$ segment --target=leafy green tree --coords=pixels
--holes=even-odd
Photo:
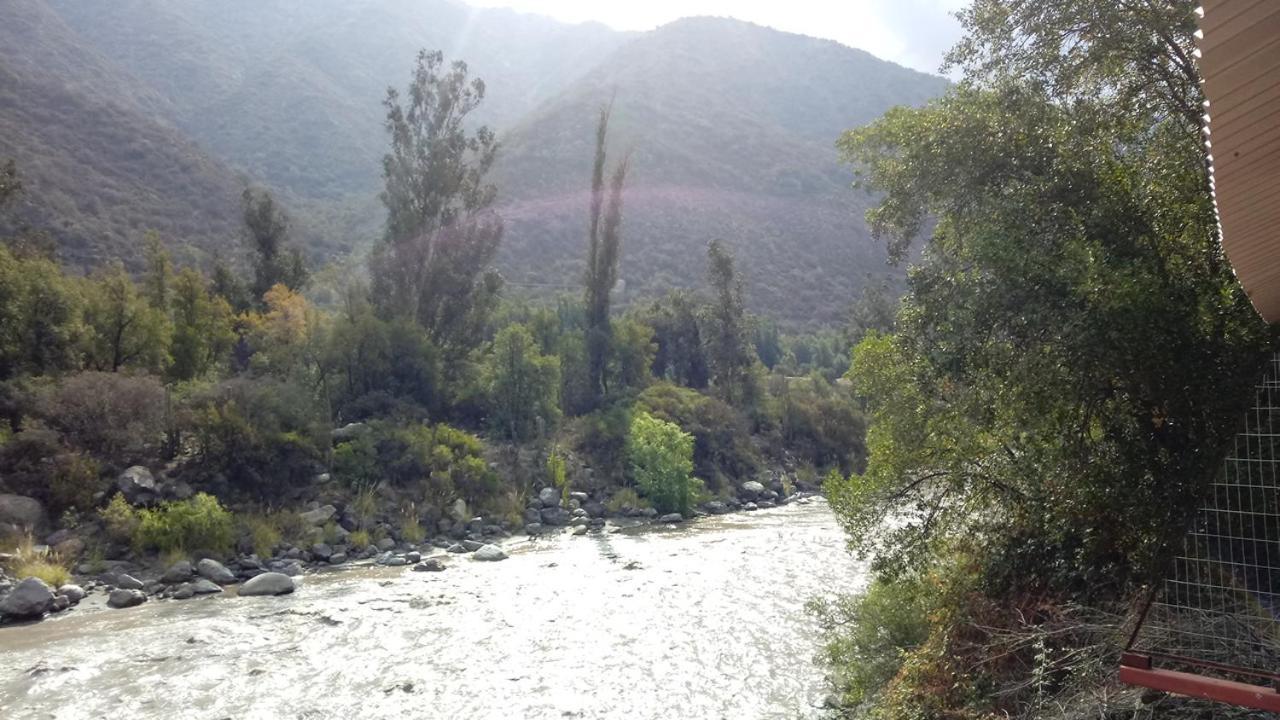
[[[541,354],[528,331],[523,325],[513,324],[500,331],[494,340],[492,350],[488,358],[485,376],[491,422],[502,434],[513,440],[526,440],[549,431],[559,415],[558,397],[560,382],[559,358]]]
[[[610,351],[608,355],[608,376],[610,380],[611,393],[618,396],[638,392],[648,385],[652,378],[651,369],[656,348],[653,339],[653,329],[646,324],[632,317],[628,317],[613,323],[610,335]]]
[[[84,318],[86,329],[85,365],[95,370],[117,372],[126,366],[153,371],[160,371],[168,363],[171,328],[165,312],[150,305],[120,263],[116,262],[92,276],[84,285],[85,305]]]
[[[893,331],[898,307],[897,296],[889,286],[888,282],[883,280],[870,282],[864,287],[860,296],[851,306],[845,331],[847,348],[855,345],[871,332],[887,333]]]
[[[84,301],[79,285],[64,275],[60,267],[51,259],[41,255],[16,254],[7,247],[0,246],[0,380],[9,379],[21,374],[39,375],[76,368],[80,363],[80,345],[84,331],[82,308]]]
[[[224,297],[212,293],[203,277],[193,269],[185,268],[175,278],[172,285],[172,320],[173,332],[170,350],[171,358],[168,374],[174,380],[183,381],[203,377],[227,357],[236,340],[233,315],[230,305]]]
[[[769,321],[756,322],[753,332],[753,343],[757,357],[767,369],[771,370],[783,359],[783,350],[780,335],[776,323]]]
[[[611,294],[617,280],[621,244],[622,192],[629,166],[629,157],[625,157],[615,167],[607,190],[608,196],[606,204],[605,170],[607,159],[607,136],[612,104],[601,107],[597,127],[595,156],[592,175],[592,188],[589,221],[587,268],[584,280],[586,317],[585,340],[588,388],[593,397],[593,405],[599,405],[608,390],[608,358],[611,334],[610,317]]]
[[[242,200],[245,244],[250,248],[253,271],[253,281],[250,290],[253,303],[260,307],[264,301],[263,297],[274,285],[281,284],[292,290],[300,290],[307,282],[308,274],[301,251],[291,245],[291,221],[283,208],[279,206],[270,192],[260,188],[249,187],[242,192]]]
[[[693,476],[693,437],[673,423],[661,420],[645,412],[633,414],[626,446],[626,455],[630,473],[639,488],[652,502],[655,508],[662,513],[677,512],[688,515],[702,485]]]
[[[753,371],[756,360],[750,341],[742,284],[736,273],[733,256],[720,240],[713,240],[708,246],[708,279],[713,291],[714,301],[708,309],[705,340],[711,376],[711,385],[716,394],[730,404],[740,407],[753,407],[758,400],[760,393],[758,379]]]
[[[145,248],[145,272],[143,280],[143,294],[152,307],[167,312],[172,298],[173,268],[171,256],[159,233],[153,230],[147,232],[144,238]]]
[[[667,379],[680,385],[697,389],[705,388],[709,382],[709,372],[696,302],[687,292],[674,291],[649,306],[641,315],[641,319],[652,328],[656,347],[651,371],[655,377]]]
[[[384,238],[370,256],[371,294],[382,317],[405,317],[421,325],[439,348],[452,358],[461,358],[478,344],[485,317],[493,310],[502,283],[491,267],[504,229],[500,218],[490,210],[497,189],[484,181],[499,147],[493,133],[484,125],[469,133],[470,114],[483,102],[486,87],[481,79],[468,79],[467,65],[459,60],[446,67],[441,52],[420,52],[404,104],[399,93],[390,88],[384,104],[391,147],[383,162],[384,190],[380,196],[389,213]]]

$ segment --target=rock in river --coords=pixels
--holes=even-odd
[[[474,559],[482,561],[497,561],[506,559],[508,556],[502,549],[495,545],[487,544],[479,548],[473,555]]]
[[[183,560],[175,563],[167,569],[161,578],[161,581],[166,584],[180,584],[188,581],[194,576],[194,571],[190,562]]]
[[[267,572],[256,576],[240,586],[239,595],[244,596],[271,596],[292,593],[295,589],[295,582],[290,576],[276,572]]]
[[[545,487],[540,490],[538,498],[543,507],[549,508],[558,507],[561,500],[561,493],[558,489],[551,487]]]
[[[78,585],[72,584],[66,584],[57,589],[56,594],[66,597],[71,604],[77,604],[84,598],[86,594],[85,590]]]
[[[205,578],[198,578],[189,584],[194,594],[199,595],[214,594],[223,592],[222,588],[217,584]]]
[[[741,495],[750,500],[754,499],[764,494],[766,490],[762,483],[755,481],[748,481],[741,484]]]
[[[144,584],[139,580],[127,574],[122,574],[116,576],[114,584],[118,588],[129,590],[141,590]]]
[[[118,609],[127,608],[139,605],[147,601],[147,596],[140,590],[122,588],[114,590],[109,594],[107,603],[109,607]]]
[[[684,518],[680,513],[668,513],[658,518],[656,522],[663,523],[678,523],[683,522]]]
[[[208,558],[199,561],[196,566],[196,571],[201,577],[220,585],[233,584],[236,580],[235,575],[218,561]]]
[[[444,571],[446,568],[445,564],[438,559],[434,558],[429,558],[412,568],[414,571],[423,572],[437,572]]]
[[[30,577],[17,584],[0,603],[0,616],[22,619],[38,618],[53,608],[54,594],[51,588],[43,581],[34,577]]]

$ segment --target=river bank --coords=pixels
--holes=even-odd
[[[296,592],[287,596],[235,599],[229,593],[185,602],[150,602],[128,611],[67,613],[42,623],[0,628],[0,705],[14,713],[6,717],[169,717],[176,708],[204,717],[646,718],[650,717],[817,718],[827,690],[817,661],[819,629],[802,607],[813,596],[856,589],[863,570],[843,551],[844,539],[825,503],[818,499],[768,510],[704,518],[684,525],[639,527],[584,537],[566,535],[508,542],[509,559],[501,564],[454,560],[446,573],[428,573],[367,564],[305,574]]]

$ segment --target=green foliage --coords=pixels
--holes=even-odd
[[[262,513],[251,513],[236,516],[237,523],[247,538],[252,552],[262,558],[267,558],[272,556],[276,547],[282,542],[283,536],[278,523],[272,514]]]
[[[608,199],[606,207],[606,175],[608,127],[612,108],[612,102],[599,110],[592,175],[587,260],[584,280],[586,319],[584,341],[586,352],[587,375],[585,380],[593,398],[592,407],[599,406],[608,391],[607,373],[612,336],[610,317],[611,294],[617,282],[621,244],[622,192],[629,166],[629,157],[625,156],[615,167],[608,185]]]
[[[350,546],[358,550],[362,550],[368,547],[372,544],[372,538],[368,530],[362,529],[358,529],[349,534],[347,541]]]
[[[174,380],[187,381],[203,377],[227,359],[236,340],[232,308],[227,299],[211,291],[206,280],[194,270],[187,268],[181,271],[173,281],[170,289],[173,333],[170,349],[171,361],[167,374]]]
[[[633,488],[626,487],[616,490],[605,504],[606,509],[612,513],[618,513],[630,509],[642,509],[652,507],[652,503],[646,498],[639,496]]]
[[[98,462],[92,458],[81,453],[67,453],[52,459],[52,466],[49,479],[49,505],[47,509],[51,512],[60,513],[71,510],[90,510],[94,505],[97,495],[105,489]]]
[[[391,147],[383,162],[384,189],[380,197],[388,212],[384,238],[370,256],[371,296],[382,318],[406,318],[423,326],[431,340],[453,360],[461,358],[479,343],[479,329],[494,306],[501,281],[489,268],[502,237],[503,221],[489,210],[497,189],[484,181],[498,148],[493,132],[484,126],[468,133],[468,116],[484,101],[485,85],[480,79],[469,80],[467,64],[458,60],[446,68],[442,52],[419,52],[404,105],[398,91],[389,88],[384,104]]]
[[[277,285],[283,285],[292,290],[299,290],[307,283],[308,275],[300,249],[290,246],[291,222],[284,210],[278,205],[270,192],[262,188],[248,187],[242,193],[243,240],[250,253],[253,270],[253,282],[248,288],[254,305],[260,304],[268,290]]]
[[[929,616],[937,596],[925,582],[914,578],[903,578],[896,581],[875,580],[861,594],[810,602],[807,609],[817,616],[828,638],[824,650],[827,661],[835,674],[832,679],[840,695],[840,705],[849,708],[864,707],[899,673],[906,656],[926,640],[930,631]]]
[[[399,527],[400,539],[405,542],[412,543],[420,543],[426,538],[426,532],[421,523],[415,503],[410,502],[401,507]]]
[[[643,389],[652,379],[651,370],[655,355],[656,347],[653,341],[653,331],[651,327],[629,316],[611,324],[608,359],[608,381],[610,394],[615,398],[628,396]]]
[[[108,503],[98,511],[108,538],[112,541],[118,543],[124,543],[132,541],[135,532],[139,526],[140,520],[137,512],[120,493],[116,493]]]
[[[184,552],[202,550],[217,552],[228,552],[232,547],[234,539],[234,526],[232,514],[224,508],[216,498],[205,493],[199,493],[190,499],[165,503],[154,509],[146,508],[138,511],[139,523],[133,538],[136,547],[163,552]]]
[[[260,499],[277,499],[288,489],[306,484],[320,468],[320,462],[327,454],[329,443],[326,425],[313,396],[297,385],[266,378],[229,380],[206,389],[198,389],[184,402],[181,425],[191,436],[201,464],[207,472],[223,474],[234,487]]]
[[[936,567],[961,566],[964,572],[940,578],[926,642],[908,655],[871,714],[875,717],[1037,716],[1037,709],[1094,696],[1071,681],[1091,660],[1078,649],[1092,642],[1080,624],[1052,631],[1064,607],[1112,609],[1163,570],[1185,532],[1187,519],[1213,481],[1275,336],[1256,316],[1221,254],[1199,133],[1200,89],[1192,61],[1193,2],[1121,4],[1089,0],[1039,4],[980,0],[960,16],[971,34],[951,56],[970,72],[970,81],[924,109],[898,109],[842,138],[838,147],[879,201],[867,220],[897,258],[906,257],[922,230],[933,227],[890,334],[868,331],[854,352],[850,375],[870,414],[867,472],[828,480],[824,487],[855,548],[870,557],[881,581],[894,584]],[[1044,660],[1059,651],[1077,660],[1053,665]],[[876,679],[865,677],[864,697]]]
[[[718,240],[713,240],[708,246],[708,281],[712,287],[715,298],[707,313],[705,341],[713,391],[730,405],[742,408],[754,408],[761,395],[758,378],[753,366],[757,363],[749,336],[750,330],[746,315],[742,283],[735,270],[733,254]]]
[[[19,538],[15,548],[5,548],[6,552],[11,550],[12,558],[8,563],[8,568],[13,575],[20,579],[35,577],[40,579],[55,589],[70,582],[72,578],[65,559],[44,549],[38,549],[32,536],[29,533]]]
[[[528,331],[523,325],[513,324],[500,331],[494,341],[486,366],[485,378],[490,412],[490,421],[499,432],[514,441],[526,440],[551,431],[559,416],[558,395],[561,381],[559,359],[540,353]]]
[[[402,317],[384,321],[375,314],[372,306],[355,291],[347,300],[343,310],[334,321],[329,336],[325,363],[337,376],[337,408],[343,417],[355,420],[377,417],[416,419],[441,410],[445,391],[440,353],[421,326]]]
[[[639,489],[651,500],[660,513],[678,512],[688,516],[701,484],[693,476],[693,437],[674,424],[658,419],[646,412],[638,412],[633,415],[627,443],[627,456],[630,473]]]
[[[640,319],[652,328],[656,347],[652,367],[652,375],[686,387],[701,389],[706,387],[710,380],[699,317],[699,309],[694,299],[687,292],[670,292],[666,297],[653,303],[640,313]]]
[[[461,498],[471,507],[482,507],[496,497],[502,487],[497,475],[490,470],[483,456],[484,445],[479,438],[444,424],[431,425],[419,424],[398,425],[381,421],[371,423],[369,432],[357,439],[341,443],[334,454],[344,459],[342,478],[356,483],[373,476],[395,487],[413,492],[425,505],[424,510],[439,517],[454,500]],[[370,492],[369,503],[374,503],[367,483],[362,490]]]
[[[866,420],[855,398],[847,387],[829,385],[819,374],[809,378],[774,378],[770,384],[770,392],[778,421],[778,431],[782,445],[787,451],[820,469],[834,467],[846,473],[862,469],[867,453],[865,444]]]
[[[20,375],[40,375],[77,367],[80,362],[79,344],[84,333],[82,317],[83,298],[77,283],[65,276],[56,263],[45,257],[33,255],[17,255],[6,246],[0,245],[0,381]]]
[[[156,372],[168,363],[171,329],[164,309],[153,307],[140,292],[121,264],[116,261],[92,276],[85,285],[85,364],[92,369],[115,372],[126,366]]]
[[[754,476],[760,465],[761,459],[752,442],[748,420],[743,414],[718,399],[667,383],[657,383],[646,389],[637,399],[637,406],[657,418],[677,425],[694,437],[693,458],[696,475],[709,483],[712,489],[722,489]]]
[[[562,502],[567,505],[569,499],[570,485],[566,472],[566,464],[565,459],[558,448],[552,448],[547,457],[546,467],[549,486],[560,490]]]
[[[631,406],[620,403],[606,407],[579,418],[576,429],[576,450],[591,459],[591,464],[602,477],[612,482],[621,484],[626,472],[625,461],[627,440],[632,422]]]

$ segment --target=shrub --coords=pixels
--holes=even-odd
[[[520,324],[512,324],[499,332],[493,342],[492,351],[486,362],[484,380],[491,423],[495,430],[516,441],[530,439],[548,431],[559,418],[560,361],[558,357],[545,355],[540,352],[527,328]]]
[[[400,426],[382,422],[373,422],[370,428],[368,445],[362,443],[359,452],[361,466],[368,462],[368,472],[398,488],[415,490],[428,504],[428,510],[439,512],[460,497],[473,507],[480,507],[493,500],[501,488],[498,477],[489,467],[483,456],[484,444],[475,436],[444,424],[431,425],[417,424]],[[368,500],[371,506],[376,502],[371,495]]]
[[[653,506],[648,500],[639,496],[634,489],[627,487],[615,491],[605,505],[608,511],[614,513],[618,513],[628,508],[642,509]]]
[[[861,594],[841,597],[833,600],[809,602],[808,609],[817,616],[828,636],[824,652],[834,673],[833,681],[841,695],[841,704],[851,709],[871,701],[898,673],[907,654],[926,641],[929,631],[930,599],[936,596],[922,581],[904,577],[892,582],[876,580]]]
[[[55,458],[49,484],[49,504],[52,511],[70,511],[71,508],[86,509],[93,507],[96,495],[105,488],[97,461],[81,453],[68,453]]]
[[[99,515],[103,522],[105,531],[109,539],[118,543],[123,543],[131,541],[140,522],[137,511],[126,501],[122,494],[116,493],[106,506],[99,510]]]
[[[547,463],[547,473],[550,486],[560,490],[562,501],[567,505],[569,499],[570,485],[566,473],[566,461],[557,448],[553,448],[548,454]]]
[[[401,514],[399,528],[401,541],[411,543],[419,543],[423,541],[426,535],[417,513],[416,505],[412,501],[401,508]]]
[[[57,554],[45,551],[37,551],[34,539],[29,533],[18,539],[9,568],[18,579],[33,577],[39,578],[55,589],[70,582],[71,575],[64,561]]]
[[[43,391],[38,402],[38,414],[52,428],[58,431],[71,446],[88,451],[99,458],[118,465],[133,464],[147,458],[159,448],[166,428],[167,399],[164,387],[158,378],[146,375],[137,376],[107,372],[84,372],[68,377]]]
[[[701,485],[692,478],[693,437],[674,424],[658,419],[647,413],[641,412],[634,415],[628,440],[626,453],[631,473],[641,491],[651,500],[658,511],[664,513],[677,512],[688,514]]]
[[[577,445],[577,449],[588,458],[603,480],[621,484],[626,473],[625,454],[627,439],[631,424],[631,408],[624,404],[619,404],[598,410],[580,418]]]
[[[278,500],[288,488],[306,485],[320,468],[320,461],[327,454],[329,443],[327,425],[312,396],[306,389],[294,384],[270,379],[237,379],[222,383],[189,399],[183,412],[182,424],[193,436],[200,463],[209,471],[224,474],[235,488],[264,500]]]
[[[238,516],[239,524],[247,536],[252,552],[260,557],[269,557],[282,541],[282,534],[278,526],[277,518],[270,514],[262,513],[253,513]]]
[[[351,509],[359,528],[367,528],[372,524],[377,512],[377,498],[375,486],[364,486],[358,490],[354,499],[351,504]]]
[[[360,550],[362,550],[372,544],[372,539],[369,531],[362,528],[350,533],[347,540],[350,547]]]
[[[738,480],[755,477],[760,465],[760,458],[751,438],[748,420],[744,414],[720,400],[695,391],[663,382],[647,388],[637,399],[637,406],[658,418],[676,424],[694,437],[694,466],[696,475],[709,481],[713,488],[723,488]]]
[[[196,550],[227,552],[231,548],[234,539],[232,515],[211,495],[200,493],[191,499],[163,504],[156,509],[144,509],[139,512],[140,521],[134,536],[134,544],[141,549],[154,549],[162,552]]]

